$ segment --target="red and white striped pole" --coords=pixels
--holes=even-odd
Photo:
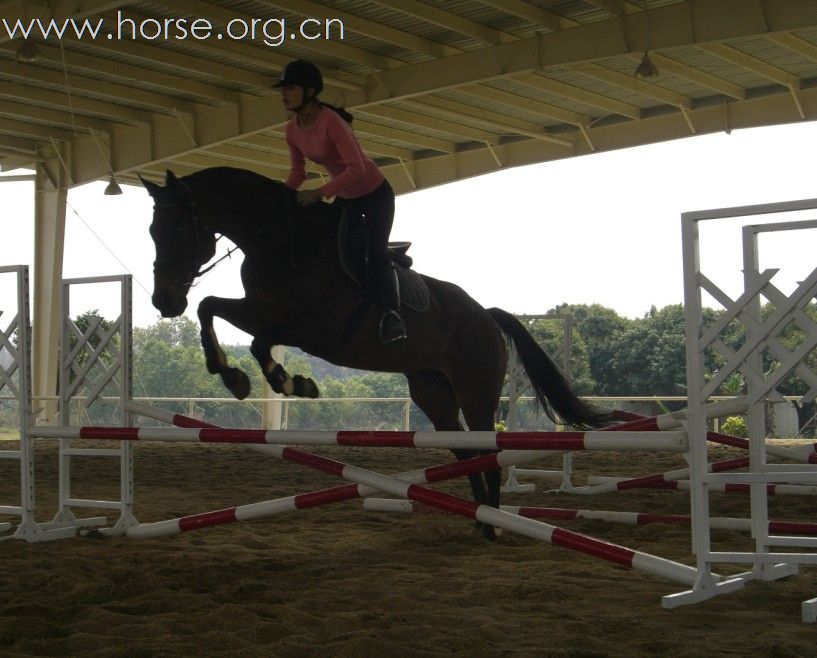
[[[691,522],[691,516],[684,515],[575,509],[502,505],[499,509],[528,518],[558,520],[595,520],[637,526],[659,523],[688,526]],[[364,502],[364,510],[369,511],[398,512],[408,513],[422,511],[413,501],[369,497]],[[769,521],[769,532],[806,536],[817,536],[817,523],[780,521]],[[728,517],[712,517],[711,528],[751,532],[751,519]]]
[[[379,447],[496,450],[512,450],[625,451],[647,451],[684,452],[687,448],[686,432],[638,432],[622,435],[599,431],[577,432],[512,432],[466,431],[411,432],[401,431],[311,431],[204,428],[86,427],[57,426],[32,428],[31,435],[36,438],[133,441],[189,442],[243,444]]]
[[[647,431],[674,430],[682,427],[686,417],[686,409],[681,411],[650,417],[628,412],[616,412],[615,416],[627,421],[621,424],[604,428],[604,431],[636,431],[643,430]],[[767,454],[774,457],[790,459],[794,461],[806,463],[817,463],[817,444],[811,444],[792,448],[767,444],[765,448]],[[712,403],[705,406],[706,417],[709,418],[742,413],[746,411],[747,406],[742,397],[737,399]],[[748,450],[750,445],[747,439],[717,432],[708,431],[706,440],[719,444]]]
[[[766,485],[767,495],[794,495],[817,496],[817,486],[784,484],[770,484]],[[732,493],[748,493],[751,485],[744,483],[708,483],[708,488],[711,492]],[[652,488],[668,489],[688,491],[690,487],[690,481],[682,479],[647,485]],[[589,485],[598,485],[627,480],[627,478],[621,478],[605,476],[588,476]]]
[[[141,524],[127,530],[128,537],[149,538],[180,533],[227,523],[246,521],[282,513],[297,511],[334,503],[361,498],[383,492],[361,484],[349,484],[322,490],[208,512],[152,523]],[[411,484],[433,483],[472,474],[530,462],[541,457],[542,453],[538,451],[505,451],[498,453],[402,473],[393,477]],[[270,447],[273,456],[281,456],[275,453],[277,447]]]
[[[152,523],[139,525],[128,530],[128,536],[143,538],[163,536],[222,524],[261,518],[280,513],[290,512],[382,493],[367,486],[350,484],[302,494]],[[438,482],[475,473],[528,463],[542,457],[543,451],[505,451],[442,465],[418,469],[393,476],[406,482],[418,484]],[[217,427],[211,424],[150,406],[130,402],[129,410],[134,413],[178,426],[187,427]],[[265,445],[250,445],[250,447],[269,454],[269,447]]]
[[[689,478],[690,474],[690,468],[683,468],[670,471],[633,478],[615,478],[602,483],[581,487],[574,487],[570,493],[584,495],[595,495],[637,488],[662,487],[668,483]],[[708,471],[713,473],[739,469],[749,465],[749,457],[742,457],[712,463],[708,465]]]
[[[694,585],[697,574],[696,568],[653,555],[633,550],[535,520],[515,515],[503,510],[490,507],[370,471],[292,448],[274,445],[268,451],[286,460],[397,496],[497,527],[635,569],[690,586]]]

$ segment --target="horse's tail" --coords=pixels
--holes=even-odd
[[[555,422],[561,422],[581,428],[588,427],[600,427],[614,422],[611,415],[593,407],[580,399],[573,391],[565,378],[550,358],[535,341],[521,322],[511,314],[499,308],[489,308],[488,312],[504,333],[514,344],[519,358],[530,380],[538,400],[548,417]]]

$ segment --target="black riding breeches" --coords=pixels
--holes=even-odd
[[[368,235],[368,271],[378,288],[387,276],[391,276],[392,265],[387,250],[388,241],[393,222],[395,207],[395,196],[392,188],[388,181],[384,180],[382,184],[370,193],[359,198],[344,200],[347,206],[355,217],[363,217]]]

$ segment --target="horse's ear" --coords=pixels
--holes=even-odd
[[[156,198],[158,194],[160,194],[163,189],[162,186],[145,179],[140,175],[138,175],[139,179],[150,195],[151,197]]]
[[[167,187],[178,182],[178,179],[172,171],[168,169],[166,172],[166,179],[165,183]]]

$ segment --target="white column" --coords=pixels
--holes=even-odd
[[[56,181],[47,175],[43,165],[38,165],[35,180],[35,224],[34,283],[32,333],[33,368],[32,381],[35,409],[44,405],[38,397],[55,395],[58,375],[58,358],[57,353],[60,330],[60,284],[62,279],[67,185],[61,169]],[[55,420],[56,404],[52,402],[46,405],[46,416]]]
[[[266,379],[263,379],[263,389],[262,396],[265,400],[262,404],[262,427],[265,429],[272,429],[277,430],[282,428],[282,420],[283,402],[281,394],[275,393],[271,388]],[[274,361],[283,365],[284,357],[284,350],[283,346],[277,345],[272,348],[271,354]]]

